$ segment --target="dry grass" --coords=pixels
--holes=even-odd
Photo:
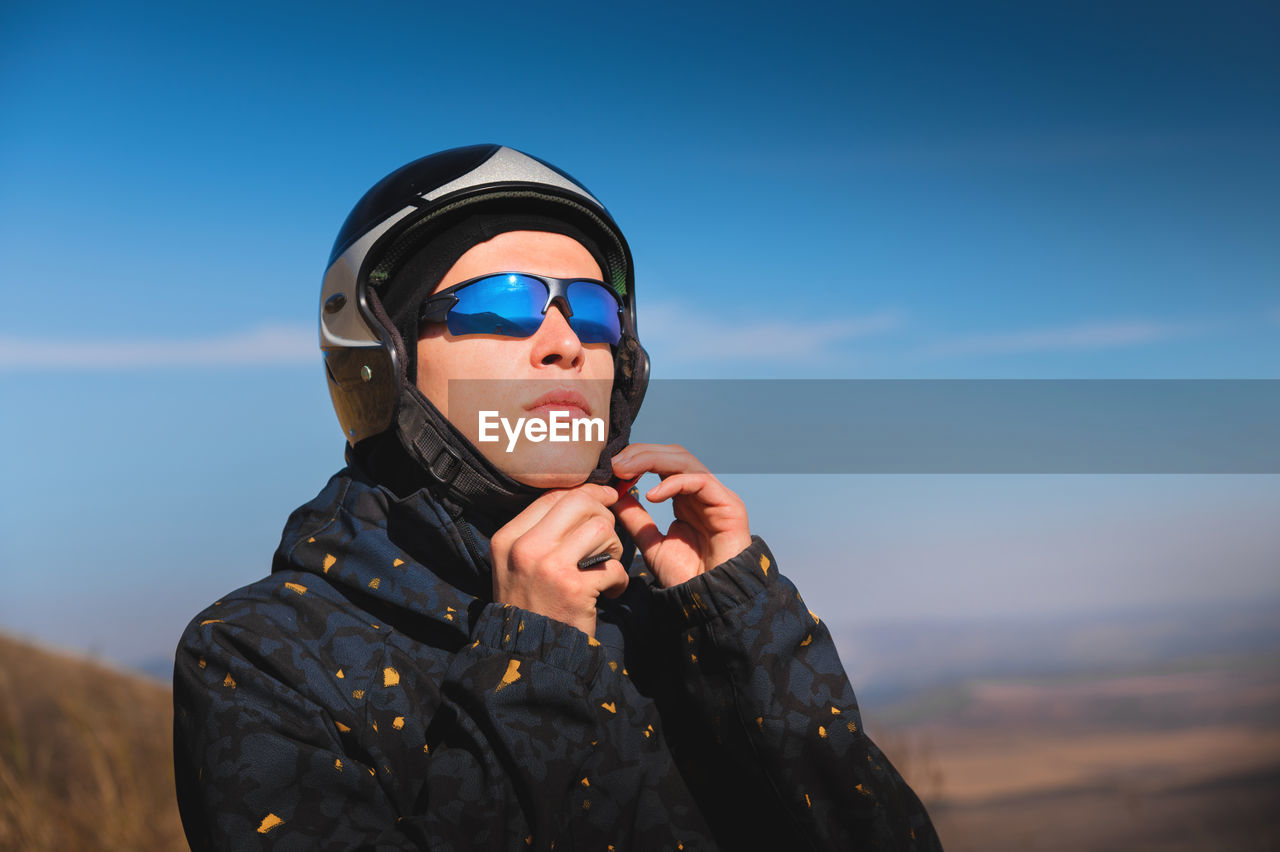
[[[85,660],[61,655],[0,636],[0,849],[69,852],[80,850],[186,850],[174,797],[171,752],[172,716],[170,692],[162,685]]]

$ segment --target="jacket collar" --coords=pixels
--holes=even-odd
[[[351,466],[335,475],[318,496],[291,514],[273,561],[273,572],[292,571],[319,575],[345,597],[384,621],[399,623],[425,618],[451,630],[458,629],[464,638],[468,633],[470,620],[492,598],[489,536],[468,519],[456,518],[425,488],[400,496],[372,480],[359,467]]]

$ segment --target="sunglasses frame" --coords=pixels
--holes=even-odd
[[[567,319],[573,317],[573,310],[568,300],[568,285],[581,282],[598,285],[610,294],[617,305],[619,335],[626,334],[624,301],[611,286],[599,279],[585,278],[562,279],[540,274],[514,271],[506,271],[486,274],[450,286],[423,301],[418,318],[421,323],[447,323],[448,313],[461,301],[454,293],[481,281],[513,275],[537,280],[543,283],[549,293],[541,311],[543,317],[553,305],[559,305]],[[522,339],[513,335],[499,335]]]

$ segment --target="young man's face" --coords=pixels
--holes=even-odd
[[[417,348],[418,388],[495,466],[518,481],[541,488],[568,487],[582,483],[594,468],[604,445],[594,430],[581,430],[578,441],[527,441],[523,432],[510,453],[508,432],[500,424],[488,431],[500,439],[495,442],[480,442],[480,411],[496,411],[513,430],[520,418],[549,420],[551,411],[565,412],[565,419],[602,418],[606,438],[614,357],[607,343],[582,344],[557,305],[550,307],[538,331],[528,339],[490,335],[452,335],[443,322],[423,325]],[[560,278],[603,278],[600,268],[586,248],[566,235],[543,232],[513,230],[470,248],[444,276],[435,291],[490,273],[525,272]],[[512,380],[499,385],[467,381],[484,379]],[[547,404],[538,403],[549,394],[557,399]]]

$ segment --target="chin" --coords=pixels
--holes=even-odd
[[[541,474],[531,474],[513,475],[512,478],[526,485],[536,488],[546,490],[576,487],[586,482],[591,471],[588,471],[580,475],[551,473]]]
[[[543,489],[568,488],[583,484],[594,470],[603,445],[592,445],[591,447],[579,446],[562,450],[543,447],[543,452],[516,453],[503,459],[492,459],[504,473],[521,483]]]

